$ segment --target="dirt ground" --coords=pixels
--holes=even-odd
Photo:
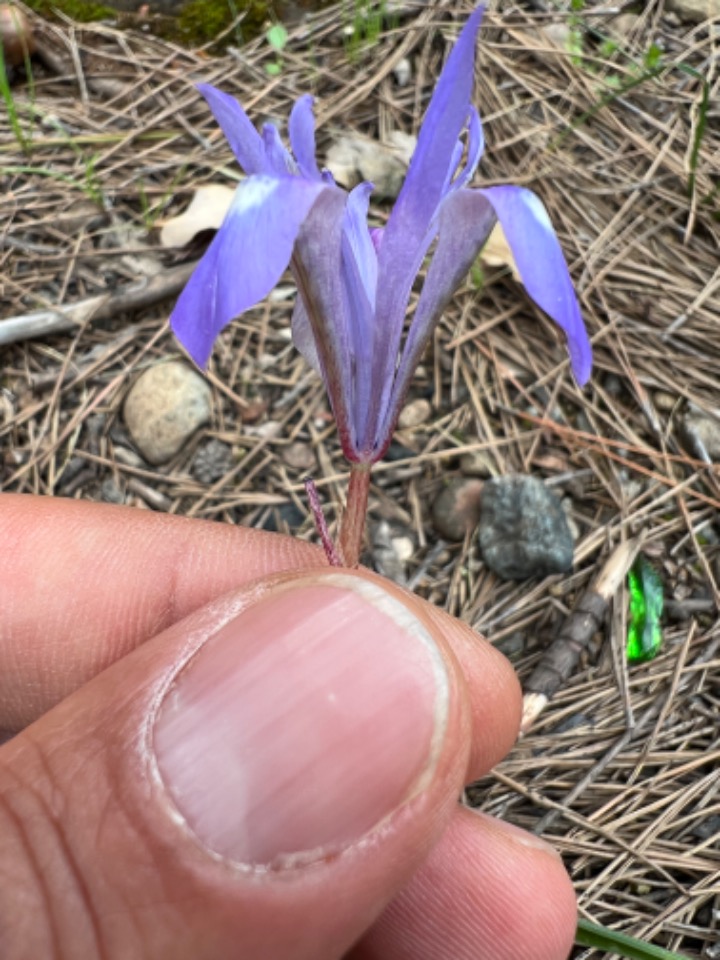
[[[652,0],[638,13],[630,6],[504,3],[489,12],[482,30],[476,94],[488,143],[479,178],[528,185],[542,196],[561,237],[595,348],[595,374],[582,392],[572,381],[561,336],[533,306],[504,264],[486,265],[459,290],[416,377],[409,400],[429,400],[428,417],[398,432],[389,457],[375,471],[370,503],[371,564],[399,542],[413,547],[389,566],[410,588],[465,620],[505,651],[526,681],[574,605],[619,543],[637,540],[663,579],[667,607],[662,652],[648,664],[626,664],[627,587],[618,586],[605,626],[594,634],[578,666],[504,763],[468,792],[472,803],[543,835],[559,848],[573,878],[584,916],[696,957],[720,958],[720,678],[720,475],[720,124],[718,120],[720,22],[695,24]],[[186,207],[198,184],[236,182],[238,167],[194,85],[202,79],[237,95],[254,120],[284,119],[299,93],[315,94],[320,157],[339,136],[351,134],[386,143],[392,131],[416,132],[435,79],[469,5],[433,0],[389,11],[379,27],[340,6],[297,21],[279,55],[263,37],[217,57],[106,24],[36,23],[42,54],[11,76],[12,108],[0,112],[0,317],[0,490],[114,502],[316,539],[301,482],[312,471],[331,524],[337,520],[347,475],[322,387],[289,342],[292,283],[223,332],[208,369],[214,415],[168,464],[155,467],[138,456],[122,418],[126,391],[144,369],[183,354],[166,326],[169,310],[208,234],[179,250],[161,246],[159,227]],[[565,499],[577,539],[572,573],[523,583],[502,582],[484,566],[475,534],[458,543],[440,541],[431,520],[431,503],[448,480],[469,469],[489,475],[530,472]],[[390,207],[380,201],[372,211],[380,223]]]

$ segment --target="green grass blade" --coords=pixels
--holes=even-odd
[[[592,923],[579,918],[575,942],[581,946],[592,947],[633,960],[689,960],[686,957],[663,948]]]

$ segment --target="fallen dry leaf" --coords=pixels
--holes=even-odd
[[[198,187],[188,207],[183,213],[164,222],[160,232],[160,241],[163,247],[184,247],[199,233],[208,229],[219,229],[235,194],[235,190],[223,184],[209,184]]]
[[[513,277],[516,281],[521,282],[521,278],[511,250],[508,244],[503,231],[498,222],[493,229],[487,242],[480,255],[482,260],[490,266],[509,266],[511,270]]]

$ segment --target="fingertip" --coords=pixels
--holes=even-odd
[[[558,855],[538,838],[475,811],[460,807],[441,839],[406,889],[392,902],[352,959],[382,957],[386,960],[512,960],[528,956],[535,960],[565,960],[572,945],[577,917],[575,899],[570,880]]]
[[[467,775],[467,782],[479,779],[506,756],[517,740],[522,708],[522,692],[520,683],[512,665],[503,654],[467,624],[450,617],[440,609],[431,608],[430,615],[446,636],[459,663],[468,688],[471,714],[471,750]]]

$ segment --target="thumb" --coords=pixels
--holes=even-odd
[[[469,709],[463,680],[434,618],[427,618],[420,603],[366,573],[321,571],[279,576],[225,597],[165,631],[105,671],[0,749],[0,877],[0,916],[14,918],[0,927],[0,955],[7,960],[61,956],[91,958],[164,957],[198,960],[244,957],[323,960],[342,956],[407,881],[442,832],[455,806],[469,759]]]

